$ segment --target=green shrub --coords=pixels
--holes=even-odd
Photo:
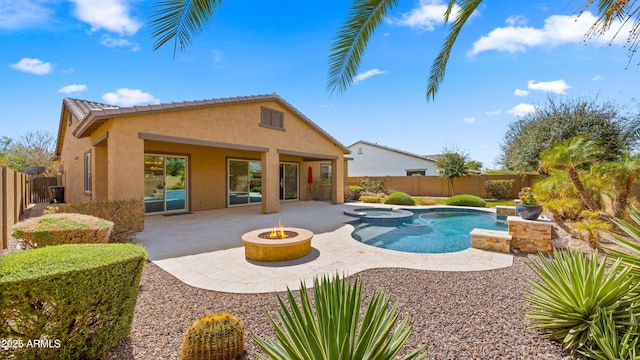
[[[352,199],[359,199],[359,198],[362,194],[364,190],[361,186],[349,186],[350,191],[354,194],[353,195],[351,198]]]
[[[399,205],[415,205],[415,202],[411,196],[403,192],[395,192],[391,194],[384,200],[385,205],[386,204]]]
[[[260,186],[256,186],[252,188],[249,190],[252,192],[262,193],[262,187]]]
[[[359,201],[367,203],[380,203],[381,200],[382,199],[376,196],[372,196],[362,195],[364,196],[360,196]]]
[[[505,200],[514,198],[513,194],[513,190],[514,180],[487,180],[485,183],[485,189],[490,196],[494,199],[501,200]]]
[[[332,190],[331,185],[331,179],[323,179],[319,181],[315,181],[309,185],[309,191],[310,199],[315,200],[326,200],[331,199],[332,194],[331,191]]]
[[[458,195],[448,198],[445,202],[446,205],[459,206],[484,207],[486,207],[486,202],[481,198],[473,195],[463,194],[462,195]]]
[[[367,178],[362,181],[361,182],[361,186],[363,190],[363,191],[367,192],[376,193],[386,193],[386,189],[383,181],[382,180]]]
[[[144,229],[144,202],[140,199],[130,199],[128,200],[100,200],[87,202],[58,204],[48,207],[44,212],[49,214],[58,213],[77,213],[90,215],[111,221],[115,224],[110,235],[110,242],[129,242],[136,234]]]
[[[109,236],[114,226],[113,222],[98,218],[93,216],[80,214],[49,214],[39,217],[31,218],[21,222],[13,226],[12,237],[16,238],[24,248],[34,248],[54,245],[69,244],[92,243],[107,243],[109,240]]]
[[[317,360],[338,358],[363,360],[370,359],[389,360],[395,358],[407,341],[412,331],[408,316],[395,326],[399,317],[398,302],[389,309],[390,297],[382,291],[378,291],[362,313],[362,283],[356,279],[352,283],[337,276],[332,280],[326,275],[321,279],[315,277],[313,290],[314,294],[312,302],[304,281],[300,285],[300,306],[291,291],[287,292],[288,306],[278,294],[280,308],[277,313],[280,324],[268,313],[269,319],[276,331],[276,339],[268,337],[264,339],[256,335],[251,337],[272,359],[294,359]],[[402,359],[426,359],[423,345]]]
[[[147,255],[144,247],[128,244],[75,244],[44,247],[28,251],[12,252],[0,258],[0,339],[22,342],[26,346],[1,351],[4,357],[19,359],[91,359],[99,357],[129,334],[139,288],[140,279]],[[29,340],[39,340],[51,342],[49,347],[26,347]]]

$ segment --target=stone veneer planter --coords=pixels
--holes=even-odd
[[[510,216],[507,218],[508,226],[508,233],[512,236],[511,245],[511,250],[516,250],[527,253],[535,253],[540,252],[547,253],[551,252],[553,248],[552,243],[552,222],[549,220],[526,220],[516,216]]]
[[[308,230],[299,228],[284,228],[284,232],[293,232],[297,235],[284,239],[264,239],[258,235],[271,232],[273,229],[265,229],[255,230],[244,234],[242,237],[245,249],[245,257],[251,260],[267,262],[272,262],[288,260],[299,258],[308,254],[311,250],[311,240],[313,236],[312,232]]]
[[[472,243],[472,247],[478,249],[508,253],[515,251],[527,253],[547,253],[551,252],[553,248],[552,237],[552,222],[546,219],[530,220],[525,220],[518,216],[507,216],[508,227],[508,231],[502,231],[482,229],[474,229],[471,233]]]

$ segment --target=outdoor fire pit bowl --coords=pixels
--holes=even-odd
[[[308,230],[299,228],[284,228],[277,231],[278,235],[282,232],[288,237],[284,238],[278,236],[271,239],[269,235],[275,231],[271,229],[265,229],[255,230],[244,234],[242,237],[245,249],[245,257],[251,260],[267,262],[274,262],[294,259],[302,257],[311,252],[311,240],[313,236],[312,232]]]

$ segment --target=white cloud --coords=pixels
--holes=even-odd
[[[37,0],[3,1],[0,1],[0,28],[13,29],[35,24],[40,24],[45,23],[49,20],[53,13],[47,1]]]
[[[386,71],[382,71],[376,68],[375,68],[359,74],[354,78],[353,83],[354,84],[356,84],[369,78],[376,75],[386,74],[388,72]]]
[[[110,92],[103,95],[102,99],[109,104],[117,105],[122,106],[131,106],[143,104],[156,104],[160,102],[160,100],[154,97],[151,94],[140,91],[142,90],[124,88],[116,89],[116,92]]]
[[[515,116],[523,116],[533,112],[537,110],[538,107],[532,104],[520,103],[511,109],[506,112]]]
[[[440,0],[420,0],[419,6],[406,13],[402,14],[399,18],[393,18],[389,19],[389,22],[394,25],[407,26],[427,31],[433,31],[436,25],[444,23],[444,16],[447,6]],[[454,18],[460,9],[456,4],[450,16],[450,20]]]
[[[510,26],[520,26],[525,25],[528,21],[528,20],[525,16],[521,15],[513,15],[508,17],[505,21],[506,24]]]
[[[502,110],[500,109],[492,111],[488,111],[487,110],[486,115],[492,116],[496,116],[501,114],[502,112]]]
[[[474,117],[467,117],[463,119],[464,122],[468,124],[471,124],[475,122],[476,120],[476,118]]]
[[[507,20],[509,26],[497,28],[482,37],[474,43],[468,55],[473,56],[481,52],[493,50],[512,53],[525,52],[527,48],[539,46],[553,47],[565,44],[577,44],[584,40],[586,34],[598,18],[588,11],[579,17],[563,15],[554,15],[547,18],[542,28],[518,25],[511,20]],[[610,29],[601,37],[594,39],[597,43],[604,44],[611,40],[620,27],[621,23],[615,21]],[[623,36],[619,36],[612,41],[617,44],[624,44],[627,38]],[[624,29],[621,33],[625,33]]]
[[[530,93],[529,92],[528,90],[516,89],[514,92],[515,95],[518,96],[526,96]]]
[[[571,86],[567,84],[564,80],[558,80],[546,82],[536,82],[533,80],[528,80],[528,88],[532,90],[537,90],[541,91],[554,93],[559,94],[566,94],[567,89],[571,88]]]
[[[9,66],[12,68],[21,71],[37,75],[44,75],[53,72],[53,67],[51,63],[47,62],[34,58],[23,58],[18,62]]]
[[[58,92],[68,94],[72,93],[85,91],[87,88],[87,86],[83,84],[71,84],[73,85],[68,85],[63,87],[58,90]]]
[[[605,79],[603,78],[605,77],[598,75],[597,75],[591,79],[594,81],[597,81]]]
[[[140,21],[130,16],[130,0],[70,0],[76,5],[74,13],[78,19],[91,25],[91,31],[97,31],[102,29],[122,35],[135,35],[142,25]]]

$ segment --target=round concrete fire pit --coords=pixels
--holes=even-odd
[[[245,257],[251,260],[269,262],[289,260],[299,258],[308,254],[311,250],[311,240],[314,234],[309,230],[297,228],[284,228],[284,233],[287,234],[287,238],[268,238],[273,229],[260,229],[245,233],[242,237],[245,249]]]

